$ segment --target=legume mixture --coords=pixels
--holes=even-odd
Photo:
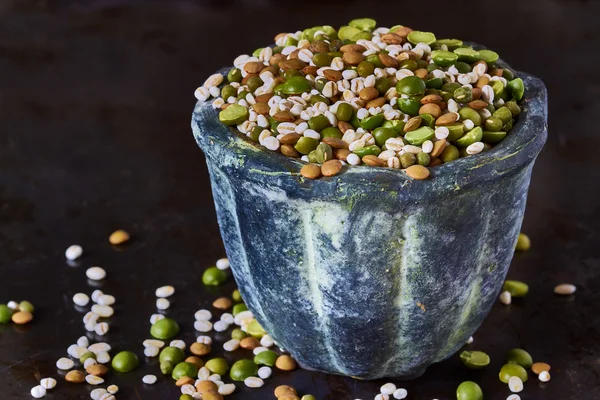
[[[310,163],[300,171],[305,178],[311,179],[338,174],[346,164],[402,169],[413,179],[426,179],[429,175],[429,168],[488,150],[503,140],[511,130],[521,110],[519,105],[524,93],[524,83],[510,69],[497,66],[498,54],[490,50],[477,50],[457,39],[437,39],[433,33],[417,31],[405,26],[377,27],[375,19],[354,19],[337,30],[330,26],[319,26],[292,33],[281,33],[276,36],[274,46],[256,49],[251,55],[239,55],[226,75],[213,74],[194,93],[199,101],[212,101],[222,123],[236,127],[239,132],[269,150]]]

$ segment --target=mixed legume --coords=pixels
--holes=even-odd
[[[518,103],[524,95],[523,81],[510,70],[495,64],[499,56],[491,50],[477,50],[457,39],[437,39],[433,33],[416,31],[400,25],[391,28],[377,27],[374,20],[367,18],[353,21],[337,30],[329,26],[320,26],[293,33],[281,33],[276,36],[274,46],[257,49],[252,55],[241,55],[234,60],[234,65],[225,76],[218,74],[211,75],[194,94],[202,102],[214,97],[213,107],[220,110],[219,119],[266,148],[309,163],[299,171],[305,178],[314,179],[339,173],[345,164],[384,167],[404,170],[413,179],[426,179],[429,175],[428,168],[488,150],[502,140],[512,128],[521,109]]]

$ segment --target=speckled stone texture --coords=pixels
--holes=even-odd
[[[311,181],[300,176],[301,162],[261,148],[221,124],[209,102],[196,104],[192,122],[193,132],[207,159],[220,229],[235,278],[246,302],[264,328],[306,368],[369,379],[384,377],[411,378],[421,375],[429,365],[447,358],[459,349],[481,324],[497,297],[511,261],[516,240],[522,222],[533,164],[547,137],[547,93],[540,79],[521,73],[526,89],[523,110],[515,127],[502,143],[490,151],[432,168],[430,179],[416,182],[398,170],[368,167],[345,167],[338,176]]]

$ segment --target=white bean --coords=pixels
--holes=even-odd
[[[382,385],[380,389],[381,394],[389,395],[393,394],[396,390],[396,388],[395,384],[391,383],[387,383],[383,385]]]
[[[157,379],[158,378],[154,375],[146,375],[142,378],[142,382],[146,384],[152,385],[152,384],[156,383]]]
[[[406,389],[400,388],[396,390],[395,390],[393,394],[393,396],[394,398],[399,400],[404,399],[407,397],[408,393]]]
[[[240,345],[240,341],[236,339],[231,339],[223,344],[223,348],[224,350],[229,352],[234,351],[238,349]]]
[[[508,382],[509,389],[514,393],[522,392],[523,388],[523,381],[517,376],[511,376]]]
[[[56,367],[59,369],[64,370],[69,370],[73,368],[74,364],[74,363],[71,359],[63,357],[64,358],[60,358],[56,363]]]
[[[87,375],[85,378],[86,382],[91,385],[98,385],[104,383],[104,379],[98,376],[92,375]]]
[[[258,372],[258,376],[262,379],[268,379],[272,374],[272,370],[271,368],[267,366],[262,366],[264,367],[259,368]]]
[[[94,267],[88,268],[86,271],[86,275],[89,279],[94,280],[101,280],[105,278],[106,276],[106,272],[103,268],[96,266]]]
[[[218,260],[217,260],[216,264],[217,268],[221,270],[225,270],[230,268],[230,263],[228,259],[229,258],[222,258]]]
[[[107,391],[111,394],[115,394],[118,393],[119,389],[117,385],[111,385],[107,387]]]
[[[144,350],[144,354],[145,356],[150,358],[155,357],[159,354],[159,348],[155,346],[146,346]]]
[[[165,316],[161,314],[153,314],[150,319],[150,322],[152,325],[156,323],[156,322],[165,318]]]
[[[94,400],[99,400],[103,395],[107,394],[107,390],[102,388],[98,388],[93,390],[90,392],[90,397]]]
[[[73,302],[77,305],[83,307],[87,305],[88,304],[90,300],[89,296],[83,293],[78,293],[73,296]]]
[[[96,302],[98,305],[105,306],[109,306],[113,305],[116,301],[115,297],[111,295],[104,294],[100,296],[99,296]]]
[[[224,384],[218,387],[218,390],[219,394],[224,395],[229,395],[233,393],[235,391],[236,387],[234,384],[230,383],[228,384]]]
[[[30,392],[32,397],[37,398],[41,398],[45,396],[46,394],[46,389],[43,387],[39,385],[34,387],[33,387]]]
[[[164,298],[158,298],[156,301],[156,308],[159,310],[167,310],[170,306],[170,302],[168,299]]]
[[[200,332],[209,332],[213,329],[213,325],[211,322],[204,320],[196,320],[194,324],[194,329]]]
[[[102,336],[109,332],[109,324],[105,322],[104,322],[97,324],[95,327],[95,333],[100,336]]]
[[[81,246],[77,245],[72,245],[67,248],[65,252],[65,256],[68,260],[72,261],[75,260],[81,256],[83,251]]]
[[[101,317],[107,318],[112,316],[114,314],[114,310],[111,306],[107,306],[93,305],[91,311]]]

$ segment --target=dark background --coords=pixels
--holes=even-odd
[[[475,380],[482,386],[486,400],[504,400],[511,392],[496,377],[508,349],[523,346],[537,359],[552,364],[552,381],[542,385],[532,376],[521,395],[522,399],[600,399],[600,272],[598,188],[599,117],[600,111],[598,3],[590,1],[442,1],[384,2],[266,1],[165,2],[161,3],[17,1],[0,2],[0,302],[27,299],[37,305],[34,323],[20,329],[11,324],[0,327],[0,399],[26,399],[40,377],[56,376],[60,383],[47,399],[87,399],[91,387],[64,383],[53,364],[83,332],[82,313],[74,309],[71,298],[75,292],[92,292],[83,271],[95,263],[109,271],[101,289],[117,297],[116,313],[106,339],[116,350],[131,349],[142,355],[142,340],[148,337],[150,315],[155,311],[154,288],[169,283],[177,288],[169,314],[182,323],[182,337],[189,342],[196,336],[192,328],[194,310],[208,306],[218,294],[229,294],[234,284],[210,292],[199,282],[202,270],[224,254],[217,227],[204,158],[194,141],[189,126],[196,88],[216,68],[231,64],[234,57],[270,42],[276,33],[327,23],[338,26],[355,17],[372,16],[384,27],[400,23],[439,35],[477,41],[495,50],[515,68],[541,76],[549,89],[549,140],[535,167],[523,230],[533,239],[532,250],[515,257],[509,277],[525,280],[531,287],[529,295],[507,307],[497,304],[476,335],[472,348],[489,352],[493,363],[483,371],[466,370],[456,356],[430,368],[420,379],[400,384],[409,390],[409,399],[455,399],[455,387],[464,380]],[[303,371],[288,373],[276,372],[263,389],[246,389],[242,384],[230,399],[269,399],[276,384],[293,383],[302,394],[313,393],[319,400],[372,399],[384,381],[366,382]],[[122,387],[118,399],[177,399],[180,392],[167,378],[152,387],[141,384],[143,374],[158,373],[158,366],[143,366],[131,374],[110,376],[108,382]],[[133,241],[121,249],[112,248],[106,240],[111,231],[120,227],[132,232]],[[74,242],[84,246],[84,257],[74,266],[67,265],[62,252]],[[553,295],[553,286],[563,281],[577,284],[577,294],[566,298]]]

